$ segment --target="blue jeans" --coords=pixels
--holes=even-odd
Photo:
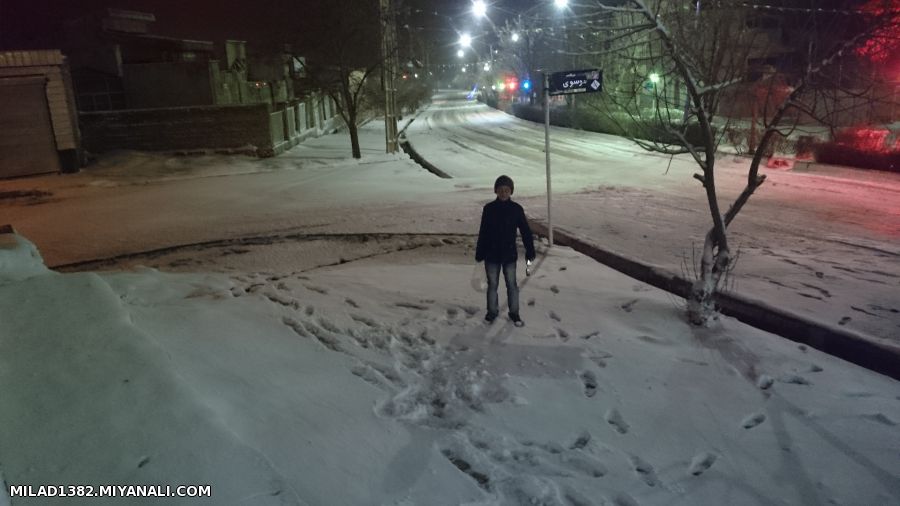
[[[518,316],[519,310],[519,293],[516,278],[516,261],[503,264],[485,261],[485,269],[488,283],[487,292],[487,312],[492,315],[497,315],[499,311],[498,291],[499,283],[499,275],[502,266],[507,291],[507,295],[509,307],[509,314]]]

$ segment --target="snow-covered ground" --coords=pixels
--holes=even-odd
[[[878,505],[899,502],[900,394],[895,381],[724,317],[713,329],[698,329],[685,324],[679,302],[665,293],[609,270],[566,248],[553,248],[531,278],[520,277],[526,328],[515,328],[503,317],[489,327],[482,322],[481,299],[469,282],[473,266],[464,240],[446,240],[333,267],[297,272],[288,261],[277,264],[264,257],[226,272],[166,273],[154,269],[60,274],[44,270],[34,248],[23,239],[6,234],[0,247],[0,392],[0,472],[8,485],[211,484],[212,499],[168,499],[166,504],[453,505],[734,505],[809,504]],[[12,498],[12,504],[83,504],[72,500]],[[140,498],[94,498],[84,504],[145,504]]]
[[[437,101],[406,130],[419,151],[456,178],[437,179],[401,155],[383,155],[383,135],[377,122],[363,128],[364,159],[351,161],[345,134],[312,139],[275,159],[123,153],[105,157],[82,174],[0,181],[0,213],[54,265],[161,249],[114,262],[107,272],[54,273],[43,268],[34,248],[8,234],[0,239],[0,474],[7,484],[212,484],[213,499],[171,499],[170,504],[450,505],[889,504],[900,503],[900,392],[897,382],[726,318],[708,330],[685,325],[680,300],[608,269],[566,248],[540,249],[542,261],[535,276],[521,279],[525,328],[515,329],[503,317],[490,327],[481,322],[484,295],[472,289],[472,236],[496,175],[506,172],[516,179],[516,195],[531,216],[542,216],[543,171],[539,149],[512,164],[506,153],[457,136],[469,112],[510,131],[524,150],[534,127],[479,105]],[[898,279],[894,178],[876,181],[775,172],[754,201],[774,205],[749,208],[737,219],[735,234],[753,235],[771,262],[743,255],[735,290],[827,322],[844,316],[842,303],[864,310],[846,325],[868,322],[876,335],[892,337]],[[702,235],[706,221],[688,163],[660,159],[612,138],[598,155],[596,135],[575,132],[563,138],[571,170],[555,176],[554,222],[635,257],[675,269],[690,239]],[[756,291],[761,287],[807,283],[806,291],[821,298],[805,307],[795,290]],[[13,498],[12,504],[69,504],[75,501]],[[84,504],[143,504],[143,499],[107,498]],[[741,176],[726,165],[722,177],[729,190]],[[874,296],[887,317],[870,307]],[[254,241],[203,242],[250,237]],[[824,208],[829,220],[813,219]]]

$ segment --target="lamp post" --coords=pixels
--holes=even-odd
[[[385,108],[384,106],[386,153],[392,153],[397,152],[398,148],[396,106],[394,82],[394,76],[396,69],[396,38],[394,13],[390,0],[380,0],[381,34],[382,66],[382,84],[385,96]]]

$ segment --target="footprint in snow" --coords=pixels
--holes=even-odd
[[[466,313],[467,317],[472,317],[476,315],[480,310],[478,307],[474,306],[462,306],[463,311]]]
[[[812,364],[809,369],[809,372],[813,373],[822,372],[824,369],[820,366],[816,364]]]
[[[613,504],[616,506],[640,506],[640,504],[632,497],[626,493],[620,493],[613,498]]]
[[[446,310],[447,318],[450,319],[455,319],[458,314],[458,309],[454,308],[449,308]]]
[[[580,452],[572,454],[566,454],[561,457],[561,461],[565,464],[579,472],[591,477],[597,478],[605,476],[609,470],[600,462],[588,457]]]
[[[611,354],[602,351],[598,351],[590,356],[590,360],[597,364],[600,368],[605,368],[607,365],[606,359],[613,358]]]
[[[561,322],[561,318],[559,316],[556,312],[551,310],[549,313],[549,317],[554,320],[558,322]]]
[[[563,497],[567,502],[567,506],[595,506],[595,504],[576,490],[569,487],[566,487],[563,491]]]
[[[291,318],[285,317],[282,320],[283,324],[287,326],[293,330],[299,336],[307,338],[311,337],[310,333],[309,333],[301,323]]]
[[[586,397],[591,398],[596,395],[598,384],[595,374],[591,371],[584,371],[580,376],[584,386],[584,393]]]
[[[351,306],[352,307],[357,308],[361,307],[352,299],[349,298],[345,299],[345,303]]]
[[[758,388],[765,390],[769,389],[773,385],[774,379],[770,376],[765,374],[761,374],[758,378],[756,383]]]
[[[381,389],[390,391],[391,389],[385,380],[378,374],[376,370],[369,366],[364,364],[354,366],[351,370],[352,374]]]
[[[314,307],[310,305],[305,307],[305,311],[304,311],[307,316],[311,316],[314,314],[315,310],[315,308]]]
[[[800,385],[811,385],[810,381],[806,379],[801,376],[793,374],[787,374],[780,377],[779,380],[784,383]]]
[[[639,457],[631,455],[630,460],[634,470],[643,480],[649,487],[655,487],[659,482],[654,469],[651,465]]]
[[[584,430],[569,447],[570,450],[577,450],[584,449],[590,442],[592,437],[590,433]]]
[[[305,326],[306,330],[321,344],[332,351],[343,352],[338,339],[332,335],[329,335],[326,330],[310,322],[309,324]]]
[[[845,325],[851,321],[853,319],[852,318],[848,316],[843,316],[838,323],[840,325]]]
[[[553,294],[557,294],[559,293],[559,289],[556,285],[552,285],[550,288],[551,292],[555,293]]]
[[[762,423],[766,420],[766,415],[761,413],[756,413],[748,416],[742,421],[741,426],[746,429],[750,429],[755,427]]]
[[[304,285],[305,288],[311,291],[313,291],[321,294],[326,295],[329,293],[327,289],[320,287],[312,285]]]
[[[264,293],[263,295],[272,302],[283,306],[292,308],[296,310],[300,309],[300,304],[297,300],[290,297],[284,297],[279,294],[275,293]]]
[[[332,333],[337,334],[341,333],[340,329],[331,321],[325,318],[319,318],[318,323],[322,328]]]
[[[527,305],[530,306],[535,306],[535,300],[534,298],[531,298],[527,301]]]
[[[415,310],[425,311],[429,309],[429,307],[424,305],[415,303],[407,302],[399,302],[394,305],[402,308],[414,309]]]
[[[569,336],[568,332],[563,329],[558,328],[556,329],[558,337],[562,340],[567,341],[569,337]]]
[[[624,420],[622,416],[617,409],[613,408],[606,412],[605,417],[606,421],[615,428],[618,433],[622,434],[626,434],[629,430],[629,426]]]
[[[703,473],[711,467],[718,457],[715,454],[707,452],[703,452],[693,457],[693,458],[688,469],[689,473],[694,476],[698,476]]]
[[[633,306],[638,302],[637,298],[632,300],[625,303],[620,306],[623,310],[627,312],[632,312],[633,310]]]
[[[899,424],[882,413],[873,414],[863,415],[862,418],[874,421],[881,424],[893,427]]]
[[[379,328],[379,325],[371,318],[362,315],[350,314],[350,318],[371,328]]]
[[[473,479],[482,488],[486,490],[490,490],[491,486],[490,480],[487,474],[478,471],[473,469],[472,465],[461,457],[457,455],[452,451],[448,449],[443,449],[442,453],[456,468]]]

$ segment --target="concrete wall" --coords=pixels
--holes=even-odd
[[[80,113],[84,148],[92,152],[102,152],[117,149],[128,149],[158,151],[208,149],[252,149],[260,156],[272,156],[273,147],[273,136],[270,132],[270,114],[267,105],[250,105],[246,106],[212,106],[93,112]]]
[[[280,154],[308,138],[322,135],[338,127],[341,122],[337,116],[326,117],[322,97],[316,97],[273,111],[269,104],[183,107],[91,112],[81,112],[80,117],[84,148],[96,153],[118,149],[129,149],[153,151],[211,150],[246,150],[263,157]]]
[[[126,95],[129,109],[134,109],[204,105],[213,105],[215,101],[211,79],[209,62],[165,62],[161,63],[124,64],[123,87]]]

